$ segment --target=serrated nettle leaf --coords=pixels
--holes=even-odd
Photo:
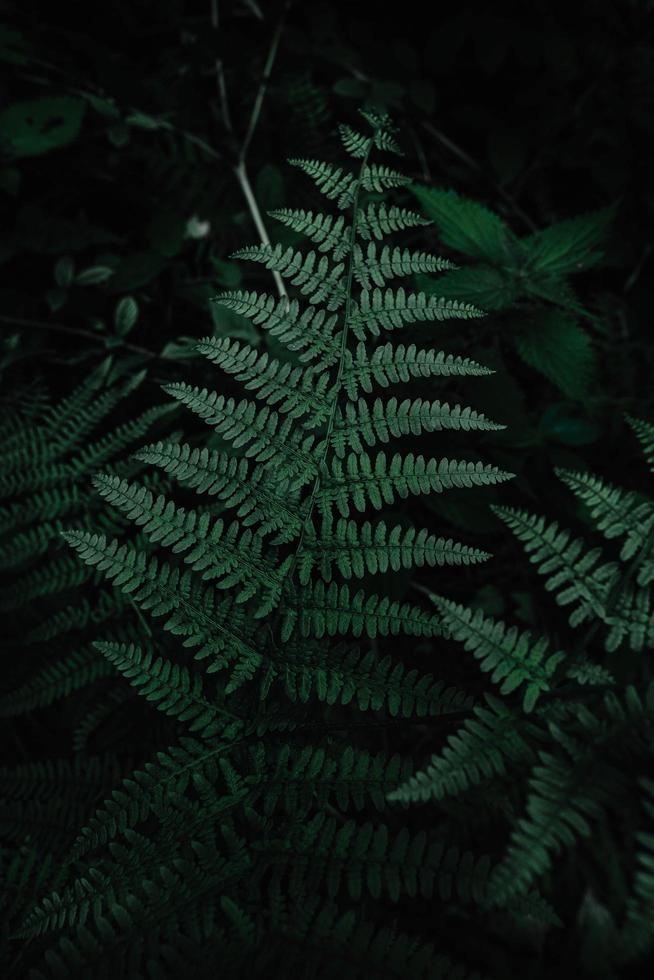
[[[483,205],[449,190],[423,187],[413,184],[411,190],[420,203],[424,212],[436,225],[441,243],[473,257],[484,259],[494,264],[504,264],[509,254],[509,248],[515,241],[515,237],[509,228],[501,218]]]

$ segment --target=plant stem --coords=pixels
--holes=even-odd
[[[261,215],[260,210],[251,186],[244,161],[240,159],[234,171],[249,208],[251,216],[256,227],[262,243],[267,246],[271,245],[269,236]],[[282,278],[278,271],[273,271],[272,273],[280,298],[285,298],[288,304],[288,294]]]

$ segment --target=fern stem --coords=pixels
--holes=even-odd
[[[291,582],[298,561],[308,523],[311,519],[317,494],[321,484],[321,479],[329,452],[329,443],[335,421],[338,401],[344,368],[352,301],[352,285],[354,269],[354,248],[356,237],[358,214],[358,202],[364,173],[373,143],[372,137],[362,161],[353,196],[352,211],[352,222],[350,227],[348,268],[346,283],[346,302],[344,314],[339,363],[334,388],[334,393],[325,436],[323,453],[318,466],[318,472],[315,478],[307,510],[291,565],[284,580]]]

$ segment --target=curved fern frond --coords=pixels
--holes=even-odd
[[[641,563],[638,572],[637,583],[642,586],[648,585],[654,578],[654,542],[650,537],[654,524],[654,505],[639,494],[614,487],[592,474],[569,471],[559,468],[554,471],[588,508],[597,529],[608,539],[626,537],[619,555],[622,561],[628,561],[637,553],[641,553]]]
[[[151,651],[143,651],[134,644],[114,643],[96,640],[93,645],[116,670],[120,671],[139,692],[143,697],[155,704],[158,709],[188,724],[189,732],[201,734],[203,738],[209,738],[219,730],[220,708],[205,695],[201,675],[193,675],[189,670],[163,658],[155,658]]]
[[[443,627],[479,660],[482,671],[491,673],[491,680],[495,683],[501,682],[500,694],[508,694],[524,686],[523,709],[527,712],[532,711],[541,693],[549,690],[557,667],[567,657],[564,652],[548,653],[549,641],[543,637],[534,641],[529,631],[519,632],[515,626],[506,627],[504,623],[484,614],[479,610],[471,610],[442,597],[429,593],[429,597],[439,611]]]
[[[405,803],[439,800],[458,795],[494,776],[504,776],[507,771],[507,763],[531,761],[533,753],[521,729],[516,713],[496,698],[485,694],[486,706],[476,706],[473,710],[473,717],[465,721],[454,735],[449,736],[445,746],[438,755],[433,755],[428,765],[387,795],[389,800]]]
[[[252,390],[269,405],[276,405],[279,411],[294,419],[309,416],[303,420],[306,427],[316,427],[324,423],[329,415],[330,403],[326,393],[330,380],[329,372],[298,367],[271,359],[267,353],[260,354],[252,347],[227,338],[205,338],[197,345],[197,350],[239,381],[244,382],[245,389]]]

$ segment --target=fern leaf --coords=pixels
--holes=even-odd
[[[339,459],[333,459],[330,474],[322,483],[316,498],[317,505],[323,514],[330,514],[333,507],[344,517],[349,517],[351,507],[360,512],[364,511],[369,503],[378,510],[412,494],[439,492],[454,488],[493,485],[512,478],[513,474],[500,470],[497,465],[441,459],[429,459],[409,453],[405,455],[396,454],[388,460],[382,451],[373,459],[363,452],[358,456],[348,456],[345,468]]]
[[[530,761],[533,753],[520,728],[519,720],[515,712],[495,698],[485,694],[486,705],[473,708],[473,717],[467,720],[455,734],[448,737],[446,744],[439,755],[433,755],[428,765],[387,795],[389,800],[405,803],[439,800],[458,795],[494,776],[504,776],[507,770],[507,763]]]
[[[302,362],[319,359],[322,366],[329,367],[338,360],[340,348],[334,329],[338,319],[336,314],[327,315],[323,309],[308,308],[300,315],[298,300],[278,299],[269,295],[239,290],[216,295],[213,300],[230,310],[248,318],[282,342],[293,352],[300,351],[299,358]]]
[[[341,261],[332,267],[326,255],[318,258],[315,252],[311,251],[306,254],[291,247],[261,245],[244,248],[233,253],[232,257],[264,263],[265,268],[278,272],[283,276],[290,279],[291,284],[298,287],[301,293],[307,296],[311,304],[325,304],[326,309],[330,311],[338,310],[344,304],[345,298],[342,281],[344,265]]]
[[[211,361],[243,383],[246,389],[252,390],[269,405],[276,405],[278,410],[293,419],[309,416],[304,422],[305,427],[316,427],[325,422],[329,414],[330,404],[325,394],[329,383],[329,374],[323,371],[294,367],[288,363],[283,364],[266,353],[260,354],[252,347],[227,338],[204,338],[196,348]]]
[[[419,435],[423,432],[432,432],[447,429],[460,430],[499,430],[506,427],[493,422],[471,408],[458,405],[451,407],[446,403],[406,399],[400,402],[394,397],[385,403],[377,398],[371,406],[360,398],[355,405],[350,402],[346,403],[344,415],[338,412],[331,439],[336,456],[342,458],[349,449],[362,454],[364,445],[373,446],[380,442],[384,443],[403,435]]]
[[[370,356],[364,343],[359,342],[353,352],[348,350],[345,355],[342,379],[343,386],[351,400],[357,401],[360,387],[366,392],[372,392],[374,383],[384,388],[400,382],[407,382],[413,378],[461,376],[486,376],[492,374],[492,370],[481,365],[469,358],[464,358],[431,349],[418,349],[414,343],[406,346],[402,344],[394,345],[390,343],[376,347]]]
[[[318,569],[322,578],[327,582],[332,580],[334,565],[343,578],[362,577],[368,573],[373,574],[413,567],[473,564],[487,559],[491,556],[484,551],[431,535],[426,529],[405,528],[398,524],[389,531],[382,520],[374,526],[367,521],[360,525],[351,520],[339,519],[331,534],[328,525],[317,535],[309,538],[298,565],[299,582],[306,585],[310,580],[314,567]]]
[[[283,624],[283,638],[287,640],[297,622],[301,635],[318,638],[351,632],[355,637],[365,634],[372,638],[378,635],[395,635],[401,632],[416,636],[429,636],[440,635],[437,618],[409,604],[391,600],[384,596],[368,595],[362,590],[351,595],[347,585],[333,582],[326,587],[323,582],[318,581],[301,590],[296,600],[296,605],[290,605],[285,613]]]
[[[341,215],[334,217],[333,215],[299,209],[285,208],[269,211],[268,214],[297,233],[307,236],[318,248],[319,252],[330,252],[334,262],[341,262],[350,252],[350,228],[345,223],[345,217]]]
[[[235,594],[235,602],[243,603],[257,594],[262,602],[254,615],[258,617],[266,616],[278,603],[285,571],[284,565],[278,569],[264,558],[262,551],[263,541],[259,534],[248,529],[241,532],[237,521],[227,525],[220,519],[211,522],[209,514],[179,508],[162,494],[156,497],[145,487],[129,483],[115,476],[97,475],[93,481],[99,493],[112,505],[120,509],[146,533],[151,541],[172,547],[173,553],[181,553],[194,571],[199,571],[203,580],[216,580],[219,588],[242,586]]]
[[[350,322],[353,333],[360,341],[365,341],[369,335],[379,336],[381,329],[388,330],[398,329],[409,323],[428,321],[440,321],[453,318],[466,319],[482,316],[482,312],[472,304],[431,296],[427,296],[423,293],[406,293],[401,286],[396,290],[388,289],[384,292],[376,287],[373,291],[363,290],[358,301],[354,304]]]
[[[532,711],[540,694],[549,690],[556,669],[566,655],[562,652],[548,653],[548,641],[543,637],[534,642],[529,631],[519,632],[515,626],[507,628],[504,623],[485,615],[479,610],[473,611],[442,597],[428,593],[440,613],[443,626],[478,659],[482,670],[491,673],[491,679],[494,683],[501,682],[500,694],[507,694],[524,685],[523,708],[526,712]]]
[[[135,645],[96,641],[94,646],[114,668],[121,672],[147,701],[154,702],[158,709],[188,724],[190,732],[200,734],[207,739],[216,734],[220,727],[217,718],[220,713],[215,704],[210,701],[204,692],[200,675],[194,675],[187,669],[162,658],[155,658],[150,651],[144,651]]]
[[[353,273],[356,279],[364,290],[370,290],[373,286],[384,287],[388,279],[420,273],[424,274],[444,271],[456,268],[454,264],[448,260],[422,252],[412,252],[408,249],[384,245],[378,255],[376,243],[370,241],[365,253],[357,243],[354,247]]]
[[[243,526],[258,525],[262,535],[278,531],[277,543],[286,543],[299,535],[304,522],[303,507],[299,498],[299,492],[307,481],[305,477],[300,476],[295,480],[276,478],[262,466],[251,466],[247,460],[233,457],[228,454],[190,446],[187,442],[179,444],[159,442],[146,447],[134,456],[138,459],[160,467],[185,485],[201,493],[215,495],[228,507],[236,507],[236,516],[242,519]]]
[[[370,204],[360,210],[358,214],[356,229],[357,236],[369,242],[373,238],[380,240],[395,232],[420,227],[428,226],[432,223],[416,212],[396,206],[388,206],[382,202],[378,204]]]
[[[648,585],[654,578],[654,568],[649,560],[654,555],[654,542],[646,548],[650,533],[654,527],[654,506],[636,493],[622,490],[589,473],[575,472],[559,468],[554,471],[588,508],[596,527],[609,540],[618,537],[625,537],[620,554],[621,560],[628,561],[638,553],[642,556],[637,581],[640,586]]]

